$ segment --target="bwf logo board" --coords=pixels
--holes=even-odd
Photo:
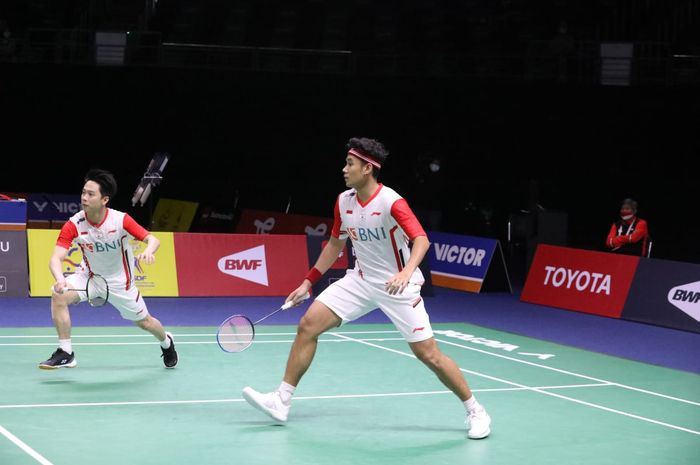
[[[211,234],[175,233],[175,252],[177,264],[179,296],[286,296],[301,283],[309,267],[305,235]]]
[[[225,274],[263,285],[268,287],[268,278],[267,267],[265,257],[265,246],[261,245],[256,247],[220,258],[218,262],[218,267],[219,271]]]
[[[654,259],[641,259],[633,284],[622,314],[622,318],[700,333],[700,265],[696,264]]]

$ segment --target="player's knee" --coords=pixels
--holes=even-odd
[[[440,367],[442,356],[441,352],[435,348],[427,348],[423,350],[419,350],[415,351],[416,357],[424,364],[432,369],[436,369]]]
[[[320,333],[317,323],[313,317],[311,317],[306,313],[301,319],[299,323],[297,333],[301,336],[311,338],[317,337]]]
[[[140,320],[134,321],[134,324],[141,328],[142,329],[147,330],[149,329],[151,325],[151,321],[150,316],[147,316],[147,317]]]
[[[52,292],[51,297],[51,301],[52,305],[66,306],[70,303],[70,299],[68,295],[69,294],[64,293],[60,294],[55,292]]]

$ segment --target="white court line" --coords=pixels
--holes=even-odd
[[[71,338],[138,338],[153,337],[149,334],[106,334],[102,335],[71,335]],[[10,339],[13,338],[23,339],[21,338],[56,338],[56,334],[36,335],[0,335],[0,339],[6,338]],[[386,334],[390,333],[395,334],[400,333],[395,330],[375,330],[373,331],[357,331],[337,332],[340,334]],[[176,332],[172,334],[177,338],[184,337],[215,337],[217,333],[197,333],[181,334]],[[273,333],[261,332],[256,334],[256,336],[292,336],[296,335],[296,332],[289,332]]]
[[[593,381],[607,383],[622,388],[660,397],[697,406],[700,406],[700,402],[693,401],[668,395],[631,386],[598,378],[569,371],[544,365],[529,361],[490,352],[441,339],[435,339],[442,343],[489,355],[545,369]]]
[[[17,437],[1,425],[0,426],[0,433],[17,446],[33,458],[38,462],[43,465],[53,465],[52,463]]]
[[[473,374],[490,379],[499,381],[503,383],[522,388],[550,396],[562,399],[628,417],[686,432],[700,436],[700,431],[690,429],[633,414],[594,403],[588,402],[547,391],[536,387],[531,387],[518,383],[472,371],[460,368],[461,371]],[[415,355],[378,345],[358,339],[354,339],[354,341],[368,346],[373,347],[398,354],[404,356],[416,359]],[[338,337],[348,339],[353,339],[347,336],[331,332],[327,333]],[[605,383],[609,385],[615,383]]]
[[[590,376],[537,363],[487,351],[473,347],[471,347],[445,340],[435,338],[439,342],[484,354],[561,373],[593,381],[610,384],[621,388],[680,402],[686,403],[691,405],[700,406],[700,402],[693,401],[627,385]],[[376,331],[357,331],[335,332],[333,334],[376,334],[399,333],[395,330],[378,330]],[[97,335],[72,336],[73,338],[80,337],[153,337],[148,334],[139,334],[137,335]],[[25,344],[17,343],[0,343],[0,347],[4,346],[27,345],[42,345],[51,346],[56,343],[39,343],[33,344],[29,343]],[[297,333],[259,333],[260,336],[292,336]],[[185,334],[181,335],[175,334],[176,337],[197,337],[202,336],[215,337],[215,334]],[[37,336],[0,336],[0,338],[31,337],[38,337],[55,338],[55,335]],[[190,344],[189,342],[179,341],[178,344]],[[89,345],[87,344],[77,343],[73,345]],[[104,345],[104,343],[98,343],[94,345]],[[253,341],[260,344],[263,341]],[[285,343],[290,341],[280,341]],[[399,337],[398,340],[404,340]]]
[[[98,402],[68,403],[44,404],[12,404],[0,405],[0,409],[46,408],[69,407],[125,406],[136,405],[158,405],[181,404],[196,404],[227,403],[244,402],[243,398],[230,398],[228,399],[185,400],[147,401]],[[302,396],[294,397],[294,401],[303,400],[346,399],[384,397],[417,396],[444,394],[453,394],[448,390],[440,391],[399,392],[389,393],[361,394],[328,395],[322,396]],[[606,384],[581,384],[577,385],[545,386],[537,387],[537,389],[568,389],[592,387],[607,386]],[[498,392],[532,390],[528,387],[510,387],[508,388],[488,388],[477,390],[473,392]]]
[[[118,346],[141,345],[158,345],[157,341],[150,341],[146,342],[95,342],[73,343],[72,346]],[[49,343],[0,343],[0,347],[9,346],[57,346],[54,341]],[[177,341],[176,345],[197,345],[218,344],[216,340],[211,341]],[[266,341],[254,340],[253,344],[289,343],[295,342],[290,339],[288,340],[268,340]],[[382,342],[383,341],[404,341],[404,338],[369,338],[361,340]],[[340,339],[319,339],[319,342],[353,342]]]

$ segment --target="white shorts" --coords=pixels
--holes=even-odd
[[[149,315],[146,304],[137,287],[133,285],[126,291],[123,283],[113,283],[108,280],[109,290],[108,302],[120,312],[122,318],[132,321],[139,321],[145,318]],[[77,272],[65,278],[69,288],[78,289],[85,289],[87,284],[89,273],[83,273]],[[81,303],[87,300],[87,296],[85,291],[77,291]]]
[[[354,270],[348,270],[347,274],[341,279],[333,283],[315,298],[327,306],[342,319],[341,325],[359,318],[377,308],[388,316],[407,342],[419,342],[433,337],[433,333],[420,291],[420,285],[409,284],[401,294],[391,295],[385,290],[384,286],[370,283],[360,278]]]

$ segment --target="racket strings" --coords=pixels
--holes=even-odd
[[[224,322],[220,328],[217,336],[219,344],[224,351],[231,352],[241,352],[251,345],[255,335],[253,323],[246,317],[242,315],[235,315]]]
[[[101,305],[107,302],[109,291],[108,284],[104,278],[98,275],[93,275],[88,280],[86,291],[89,304],[96,306]]]

